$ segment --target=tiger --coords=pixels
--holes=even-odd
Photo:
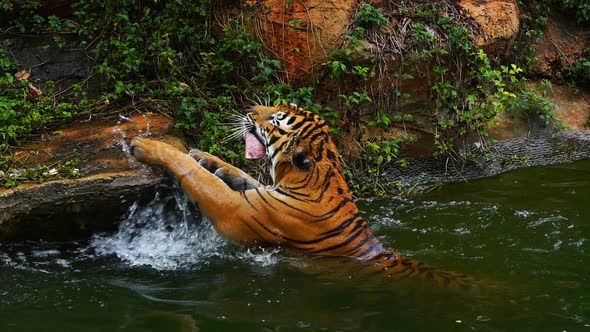
[[[350,257],[362,262],[366,268],[384,272],[395,279],[416,278],[438,285],[468,287],[473,282],[473,278],[465,274],[432,267],[417,260],[408,258],[384,246],[368,226],[357,206],[346,181],[338,151],[330,136],[330,130],[326,122],[316,114],[292,104],[275,106],[253,105],[240,117],[238,133],[244,139],[246,158],[255,160],[268,159],[272,184],[264,185],[242,170],[211,154],[198,150],[187,154],[163,142],[149,138],[135,137],[130,143],[131,153],[139,161],[146,164],[162,167],[174,176],[187,196],[211,222],[218,232],[231,241],[244,246],[278,246],[313,256]]]

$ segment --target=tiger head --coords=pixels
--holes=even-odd
[[[243,120],[241,130],[244,134],[246,145],[246,158],[253,159],[269,158],[271,165],[271,175],[275,185],[302,183],[311,177],[326,176],[343,181],[342,171],[337,150],[329,135],[329,129],[326,123],[317,115],[302,109],[293,104],[272,107],[257,105],[250,108]]]

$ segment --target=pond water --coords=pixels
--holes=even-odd
[[[273,250],[249,250],[232,245],[217,235],[207,223],[195,223],[193,213],[182,195],[158,195],[153,201],[134,204],[124,218],[118,233],[98,235],[88,241],[60,243],[32,242],[0,243],[0,331],[422,331],[590,331],[590,164],[590,160],[564,165],[526,169],[493,178],[446,186],[437,191],[411,198],[363,199],[358,202],[372,228],[384,243],[403,254],[430,264],[463,272],[503,285],[497,292],[457,296],[434,292],[400,289],[393,283],[377,283],[355,275],[355,265],[338,262],[334,264]]]

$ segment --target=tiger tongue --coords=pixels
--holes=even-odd
[[[253,133],[247,132],[244,138],[245,142],[245,155],[246,159],[257,160],[263,158],[266,154],[266,149]]]

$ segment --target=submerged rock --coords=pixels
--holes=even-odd
[[[590,130],[566,130],[556,133],[549,129],[532,132],[503,140],[484,149],[482,142],[472,142],[470,146],[464,146],[464,149],[469,149],[471,156],[450,156],[446,155],[438,157],[430,155],[424,155],[408,160],[407,166],[392,165],[382,176],[379,183],[401,183],[409,188],[431,185],[437,183],[462,182],[496,175],[523,167],[538,166],[567,163],[579,160],[590,159]]]

